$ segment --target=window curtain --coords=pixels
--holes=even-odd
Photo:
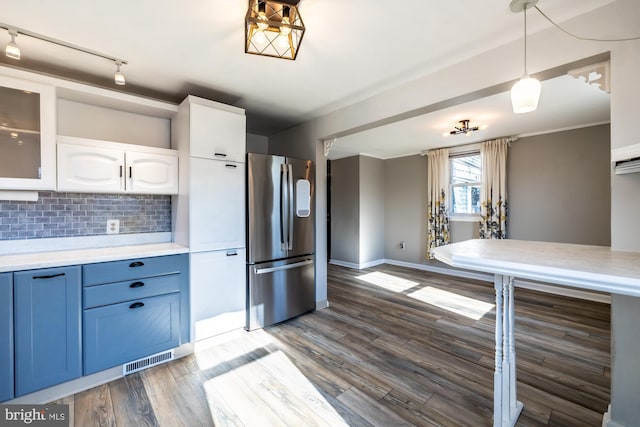
[[[485,239],[507,239],[507,208],[506,169],[507,154],[509,143],[509,138],[500,139],[483,142],[481,148],[482,175],[481,192],[481,216],[479,234],[480,238]]]
[[[442,149],[432,150],[427,153],[428,163],[428,217],[427,230],[428,234],[427,243],[427,248],[428,258],[433,258],[433,249],[439,246],[445,245],[450,242],[449,231],[448,193],[449,185],[449,151],[447,147]]]

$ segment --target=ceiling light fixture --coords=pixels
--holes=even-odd
[[[263,0],[249,0],[249,7],[245,19],[245,53],[295,60],[304,34],[305,30],[297,5],[277,1]]]
[[[116,63],[117,69],[115,76],[115,82],[119,85],[124,85],[125,81],[124,77],[120,71],[120,66],[128,64],[128,61],[76,45],[53,38],[0,22],[0,28],[6,29],[11,36],[11,41],[7,44],[5,52],[6,56],[18,60],[22,59],[20,49],[15,42],[15,39],[19,34],[50,43],[78,51],[95,56],[103,58]]]
[[[122,66],[122,62],[118,60],[115,61],[115,62],[117,69],[114,75],[114,80],[117,85],[125,85],[126,83],[125,77],[121,71],[120,68]]]
[[[528,75],[527,68],[527,24],[526,13],[527,9],[534,6],[538,0],[512,0],[510,4],[511,11],[514,13],[524,12],[524,73],[520,80],[511,88],[511,100],[514,113],[525,113],[534,111],[537,107],[541,91],[541,85],[538,80]]]
[[[469,135],[474,131],[478,131],[480,128],[477,126],[470,126],[470,120],[466,119],[465,120],[461,120],[458,122],[460,126],[454,126],[454,130],[450,131],[449,134],[451,135],[455,135],[464,134]]]
[[[5,53],[7,57],[17,60],[20,60],[21,56],[21,52],[19,46],[16,44],[15,39],[19,33],[14,29],[7,29],[11,37],[11,41],[6,45]]]

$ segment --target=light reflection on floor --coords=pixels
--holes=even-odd
[[[490,303],[429,286],[427,286],[406,294],[410,297],[420,301],[457,314],[476,320],[478,320],[491,311],[496,306]],[[377,271],[357,276],[357,279],[394,292],[403,293],[420,285],[420,283],[401,278],[387,273]]]
[[[251,332],[240,331],[200,342],[195,351],[195,356],[199,367],[210,379],[203,383],[214,425],[274,426],[283,425],[301,425],[347,426],[348,425],[330,404],[278,346],[279,343],[264,330],[259,330]]]
[[[419,283],[381,272],[375,272],[369,273],[356,277],[358,279],[382,288],[396,292],[402,292],[419,285]]]

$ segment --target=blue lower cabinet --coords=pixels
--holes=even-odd
[[[4,273],[0,275],[0,402],[14,398],[14,368],[13,325],[13,277],[12,273]]]
[[[15,371],[15,393],[16,397],[76,378],[82,375],[81,336],[81,270],[79,266],[73,266],[38,270],[23,271],[14,273],[14,303]]]
[[[176,347],[180,344],[180,292],[134,300],[122,303],[84,310],[84,375],[93,373]]]

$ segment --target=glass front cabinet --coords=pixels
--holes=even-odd
[[[55,87],[7,77],[0,75],[0,190],[55,190],[55,142],[56,108]]]

